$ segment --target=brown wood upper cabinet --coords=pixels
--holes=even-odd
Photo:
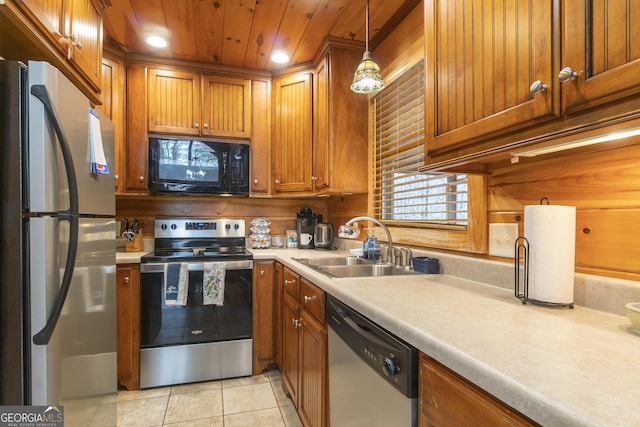
[[[619,2],[565,1],[560,8],[557,1],[523,2],[511,0],[470,5],[463,2],[444,2],[425,0],[425,130],[428,168],[437,169],[442,165],[454,166],[500,154],[507,158],[512,149],[541,142],[545,139],[602,125],[605,121],[640,113],[640,109],[628,96],[640,94],[640,38],[634,36],[633,29],[640,25],[640,0],[623,0]]]
[[[562,84],[563,106],[567,113],[595,106],[627,96],[640,93],[640,38],[637,33],[640,23],[640,0],[624,0],[613,2],[590,1],[586,2],[573,0],[565,2],[564,17],[564,24],[561,68],[571,68],[576,74],[570,77],[569,70],[564,71],[562,80],[567,80]]]
[[[153,132],[188,135],[228,137],[237,138],[251,138],[251,81],[246,79],[219,76],[201,75],[195,72],[178,70],[149,69],[148,78],[149,102],[148,111],[148,131]]]
[[[313,139],[312,185],[315,193],[361,193],[367,191],[366,171],[367,165],[367,97],[353,93],[350,89],[353,74],[361,59],[362,51],[349,48],[341,48],[328,45],[326,52],[317,65],[314,74]]]
[[[548,89],[532,95],[530,88],[537,81],[542,85],[551,86],[553,78],[552,59],[553,14],[551,1],[537,3],[516,1],[473,3],[474,7],[463,2],[444,2],[425,0],[425,73],[426,93],[425,102],[427,150],[433,154],[454,149],[496,132],[528,126],[536,120],[552,118],[560,112]]]
[[[311,72],[303,72],[298,74],[279,77],[273,80],[273,112],[272,168],[273,188],[274,193],[308,192],[312,190],[311,174],[312,114],[312,85],[313,77]]]
[[[356,193],[367,191],[366,175],[361,172],[367,169],[367,97],[351,92],[349,88],[353,74],[360,60],[362,51],[347,47],[334,46],[329,42],[321,52],[313,73],[306,72],[280,77],[274,80],[274,118],[272,160],[273,189],[275,193],[306,193],[311,194]]]
[[[28,38],[34,40],[42,54],[38,59],[46,60],[59,68],[95,103],[100,103],[100,97],[102,62],[102,11],[108,3],[101,0],[67,0],[63,1],[41,0],[9,0],[4,4],[2,12],[18,23],[18,29]],[[33,56],[20,59],[26,60],[33,59]],[[18,59],[19,54],[13,59]]]

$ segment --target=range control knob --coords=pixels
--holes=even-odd
[[[175,230],[177,229],[177,225],[175,224],[171,224],[170,228],[172,229],[170,230]]]
[[[225,224],[225,228],[226,230],[230,230],[231,226],[230,224]]]
[[[167,225],[163,223],[161,226],[161,229],[164,231],[166,231],[167,227]]]
[[[236,223],[235,225],[234,223],[234,228],[235,230],[239,230],[240,227],[238,223]]]
[[[399,368],[397,364],[397,360],[393,357],[385,357],[383,366],[383,370],[386,376],[391,376],[395,375],[399,373]]]

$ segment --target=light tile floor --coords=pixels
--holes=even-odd
[[[291,400],[283,393],[280,372],[276,370],[271,370],[259,375],[250,377],[131,391],[122,390],[117,395],[117,425],[123,427],[185,426],[202,427],[207,426],[224,427],[247,427],[251,426],[270,427],[303,427]]]

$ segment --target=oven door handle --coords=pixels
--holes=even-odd
[[[242,270],[253,269],[253,260],[240,260],[236,261],[224,261],[219,263],[224,265],[225,270]],[[164,273],[165,267],[168,263],[156,263],[153,262],[149,263],[140,263],[140,273]],[[193,272],[204,271],[204,262],[188,262],[188,271]]]

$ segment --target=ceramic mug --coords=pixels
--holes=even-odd
[[[311,242],[313,238],[313,235],[308,233],[301,233],[300,236],[299,241],[301,245],[309,245]]]

